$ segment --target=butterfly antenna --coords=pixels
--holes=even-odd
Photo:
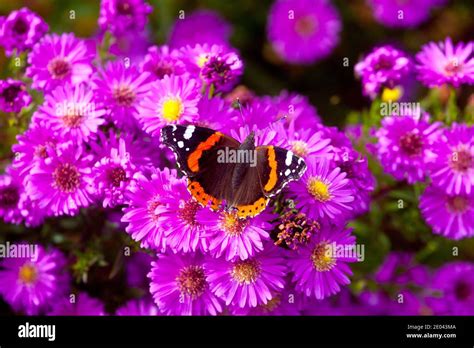
[[[238,106],[240,114],[243,124],[243,126],[245,126],[246,122],[244,117],[242,109],[242,105],[239,98],[236,98],[236,102]]]

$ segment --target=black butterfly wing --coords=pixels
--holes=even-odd
[[[263,194],[267,197],[271,197],[277,194],[291,181],[299,180],[303,175],[306,169],[306,164],[304,160],[290,151],[278,147],[270,146],[259,146],[257,149],[257,157],[259,160],[258,170],[261,181]]]
[[[269,198],[277,194],[283,189],[285,185],[291,181],[300,179],[306,169],[306,165],[303,159],[284,149],[272,146],[262,146],[256,148],[256,166],[247,166],[245,173],[238,188],[235,190],[231,205],[236,208],[240,217],[251,217],[259,214],[266,208]]]

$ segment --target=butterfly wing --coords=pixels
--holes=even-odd
[[[306,170],[306,164],[303,159],[297,156],[292,152],[279,147],[269,146],[259,146],[257,149],[257,157],[259,161],[258,170],[261,181],[263,194],[267,197],[271,197],[279,193],[289,182],[300,179]]]

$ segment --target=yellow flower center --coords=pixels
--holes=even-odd
[[[403,95],[403,91],[402,87],[398,86],[392,89],[388,88],[384,88],[382,93],[381,98],[383,102],[395,102],[399,100]]]
[[[330,191],[328,185],[322,181],[316,178],[310,178],[308,181],[307,188],[309,193],[317,200],[321,202],[325,202],[329,200],[331,197]]]
[[[244,231],[248,224],[248,221],[244,219],[240,219],[235,212],[224,212],[221,217],[220,224],[220,228],[225,231],[228,235],[233,236],[238,236]]]
[[[311,260],[315,269],[320,272],[328,271],[332,269],[336,262],[336,261],[332,255],[331,246],[324,242],[317,245],[313,251],[311,255]]]
[[[24,264],[19,270],[19,277],[22,282],[26,284],[32,284],[36,281],[37,277],[37,269],[31,264]]]
[[[234,266],[231,272],[232,277],[238,282],[242,284],[249,284],[255,282],[260,274],[260,267],[259,263],[255,260],[245,260],[243,261],[238,261]]]
[[[206,54],[202,54],[199,56],[198,57],[196,62],[199,68],[202,68],[209,60],[209,56]]]
[[[308,153],[308,146],[306,142],[299,140],[295,141],[294,140],[291,144],[292,148],[292,152],[301,157],[306,157]]]
[[[163,118],[167,121],[170,122],[177,121],[180,117],[183,111],[183,106],[182,101],[176,98],[166,100],[163,104],[162,111]]]

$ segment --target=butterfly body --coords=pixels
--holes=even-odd
[[[161,131],[161,139],[163,143],[172,149],[175,154],[179,168],[188,179],[188,189],[193,197],[201,204],[215,210],[223,208],[236,211],[237,215],[242,218],[251,217],[261,213],[266,207],[270,198],[279,193],[288,182],[299,179],[307,168],[304,160],[295,155],[290,151],[274,146],[255,146],[255,136],[253,132],[241,143],[233,138],[208,128],[190,125],[188,126],[173,125],[164,127]]]

